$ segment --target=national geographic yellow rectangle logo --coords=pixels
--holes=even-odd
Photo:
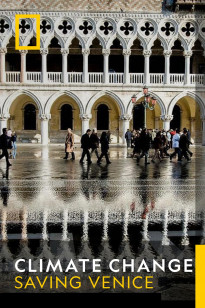
[[[40,48],[40,14],[16,14],[15,17],[15,49],[18,50],[39,50]],[[19,43],[19,20],[22,19],[29,19],[27,18],[32,19],[36,18],[36,46],[20,46]]]
[[[198,308],[204,308],[205,306],[205,261],[205,245],[196,245],[195,248],[195,303],[196,303],[195,307]]]

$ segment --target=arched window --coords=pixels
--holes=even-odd
[[[35,105],[31,104],[27,104],[24,109],[24,129],[27,130],[36,130],[36,109]]]
[[[73,129],[73,111],[72,106],[68,104],[64,104],[61,108],[61,130],[67,130],[69,128]]]
[[[177,105],[175,105],[173,111],[173,119],[170,123],[170,128],[175,130],[176,128],[180,129],[181,125],[181,110],[179,106]]]
[[[144,108],[142,104],[140,103],[141,104],[136,104],[133,109],[133,129],[139,130],[141,127],[141,129],[144,128]]]
[[[109,128],[109,111],[108,106],[104,104],[100,104],[97,109],[97,130],[108,130]]]

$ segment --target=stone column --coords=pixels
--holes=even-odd
[[[82,134],[85,134],[87,130],[88,128],[89,130],[89,122],[92,117],[92,115],[90,114],[80,114],[80,117],[82,121]]]
[[[145,50],[143,51],[144,59],[144,83],[145,85],[149,85],[150,83],[150,72],[149,74],[150,68],[150,57],[152,53],[152,51],[150,50]]]
[[[103,228],[103,241],[106,241],[108,238],[108,229],[109,213],[107,209],[106,209],[104,213]]]
[[[83,239],[84,241],[88,241],[88,211],[86,211],[88,210],[84,211],[84,217],[83,232]]]
[[[201,117],[202,123],[202,145],[205,146],[205,116],[203,116]]]
[[[129,66],[129,58],[131,54],[131,50],[123,50],[124,60],[124,84],[129,84],[130,82]]]
[[[168,210],[165,210],[164,215],[163,224],[162,239],[162,245],[165,245],[166,246],[170,244],[170,242],[168,236]]]
[[[90,52],[90,50],[88,49],[84,49],[83,51],[82,49],[83,59],[83,82],[85,83],[89,83],[88,67],[88,59]]]
[[[7,234],[7,209],[5,208],[2,209],[1,222],[1,231],[2,241],[6,241],[8,237]]]
[[[2,130],[3,128],[7,128],[7,120],[9,119],[10,115],[8,114],[0,114],[0,134],[2,134]]]
[[[68,221],[68,211],[66,208],[63,212],[63,226],[62,239],[63,241],[67,241],[69,240],[68,237],[67,225]]]
[[[62,83],[68,83],[67,67],[69,50],[61,48],[63,49],[61,49],[62,57]]]
[[[182,243],[181,241],[182,245],[188,246],[187,245],[189,244],[188,231],[189,214],[188,210],[185,210],[183,214],[183,234]]]
[[[42,114],[40,115],[41,123],[41,144],[44,145],[48,145],[49,141],[48,132],[48,123],[51,118],[51,115],[49,114]]]
[[[160,116],[160,117],[163,122],[163,129],[166,131],[170,130],[170,123],[173,118],[173,115],[164,115]]]
[[[185,79],[184,81],[185,85],[189,85],[190,83],[190,59],[192,55],[192,51],[184,51],[183,55],[185,56]]]
[[[25,83],[27,81],[26,68],[26,54],[29,52],[26,50],[20,50],[19,53],[20,51],[21,59],[21,66],[20,81],[21,83]]]
[[[7,53],[7,49],[5,48],[0,48],[0,82],[2,83],[6,82],[5,64],[5,54]]]
[[[104,74],[103,78],[103,82],[107,84],[109,83],[109,60],[110,50],[108,49],[104,49],[103,48],[102,53],[104,57],[104,65],[103,76]]]
[[[132,115],[126,114],[125,114],[121,116],[121,120],[123,121],[123,137],[122,135],[123,144],[126,144],[125,134],[127,131],[127,129],[129,129],[130,120],[132,119]]]
[[[172,53],[173,52],[169,50],[165,50],[167,51],[164,51],[165,61],[165,68],[164,83],[166,84],[170,84],[170,57]]]
[[[46,48],[42,49],[40,51],[42,59],[41,72],[41,81],[42,83],[46,83],[47,81],[47,59],[48,49]]]

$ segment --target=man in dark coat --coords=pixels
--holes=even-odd
[[[91,161],[89,149],[91,148],[91,144],[90,139],[91,131],[92,130],[88,129],[85,134],[81,137],[81,147],[83,150],[82,155],[80,161],[80,163],[84,163],[83,162],[85,155],[87,155],[87,158],[88,164],[92,163]]]
[[[190,157],[188,155],[188,149],[190,144],[192,144],[189,140],[187,136],[187,130],[185,127],[183,130],[183,133],[180,138],[179,143],[179,147],[181,151],[181,154],[179,159],[178,160],[178,161],[182,161],[181,160],[183,156],[188,160],[186,161],[191,161]]]
[[[98,150],[99,146],[99,139],[97,135],[97,130],[94,128],[90,137],[91,149],[90,157],[91,155],[92,157],[92,153],[95,152],[97,159],[99,158]]]
[[[6,159],[6,161],[7,167],[12,166],[9,161],[8,148],[9,144],[8,144],[10,139],[7,135],[7,128],[3,128],[3,133],[0,137],[0,147],[2,150],[2,155],[1,153],[0,158],[1,160],[4,156]]]
[[[151,141],[151,137],[146,128],[144,129],[143,129],[141,134],[140,137],[140,146],[142,151],[141,155],[137,158],[137,162],[138,164],[140,160],[144,155],[145,157],[145,165],[150,164],[148,161],[149,152]]]

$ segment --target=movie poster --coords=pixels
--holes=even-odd
[[[167,307],[204,307],[204,248],[205,224],[204,199],[205,91],[205,22],[204,17],[205,1],[167,0],[131,0],[112,1],[80,0],[14,1],[0,0],[0,228],[0,297],[9,303],[40,302],[45,299],[49,302],[82,304],[87,303],[92,305],[107,304],[112,300],[118,305],[132,305]]]

